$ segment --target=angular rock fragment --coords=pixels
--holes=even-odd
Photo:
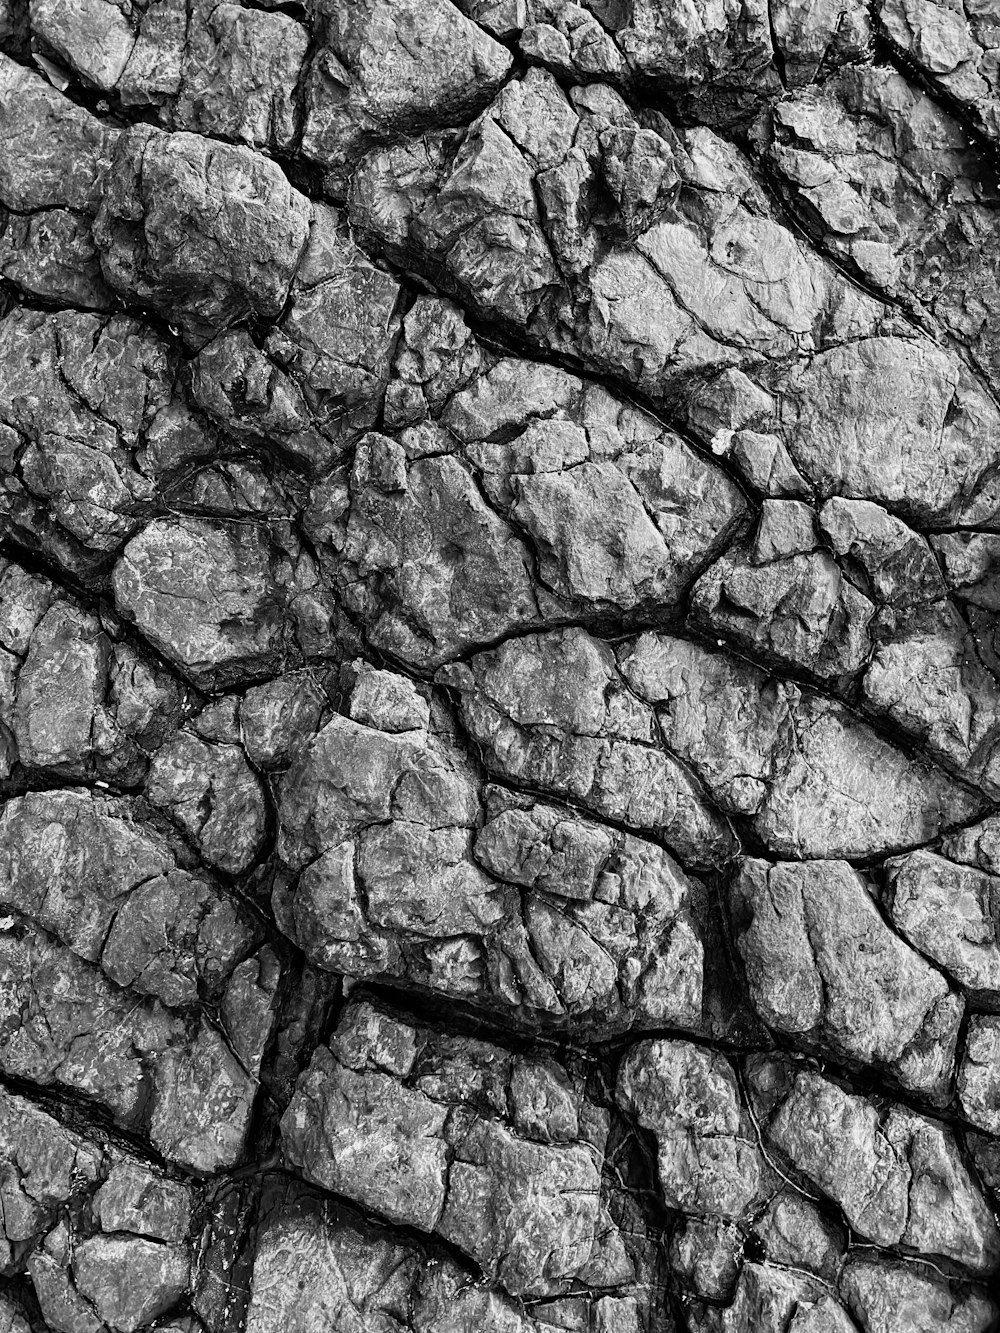
[[[786,1188],[773,1196],[766,1210],[754,1223],[753,1234],[762,1246],[768,1263],[806,1270],[829,1282],[834,1282],[839,1274],[846,1247],[845,1233],[822,1213],[815,1203],[794,1188]]]
[[[509,53],[447,0],[395,0],[367,0],[344,8],[334,0],[323,0],[314,7],[320,45],[305,84],[306,112],[301,151],[327,169],[327,190],[343,193],[353,164],[371,145],[462,122],[482,109],[505,79],[512,63]]]
[[[948,859],[963,865],[973,866],[994,873],[1000,870],[1000,817],[992,814],[982,821],[958,830],[942,840],[941,851]]]
[[[862,62],[870,49],[873,36],[871,16],[867,7],[852,0],[777,0],[769,8],[775,55],[781,57],[783,84],[793,87],[819,81],[821,76],[838,67]]]
[[[439,701],[427,702],[403,676],[361,669],[350,699],[350,717],[335,715],[304,748],[279,782],[279,854],[290,879],[274,891],[273,906],[281,928],[320,966],[355,976],[394,978],[474,1003],[530,1028],[549,1025],[619,1029],[668,1022],[698,1030],[703,1023],[706,902],[704,891],[658,846],[596,823],[571,810],[484,785],[449,733]]]
[[[187,131],[285,152],[294,146],[300,127],[297,96],[310,42],[307,28],[288,14],[212,0],[162,0],[134,13],[122,36],[118,61],[102,61],[104,30],[117,27],[123,19],[113,0],[72,0],[64,6],[45,3],[32,17],[35,41],[53,44],[52,37],[62,29],[61,57],[69,72],[112,93],[130,114],[155,114],[163,128]]]
[[[0,275],[31,298],[87,309],[106,311],[114,307],[114,297],[104,280],[89,217],[69,209],[53,208],[26,215],[0,210]]]
[[[991,298],[1000,259],[994,238],[999,197],[994,170],[968,143],[963,125],[896,71],[882,66],[857,66],[844,71],[818,88],[805,89],[775,106],[767,133],[769,157],[802,220],[826,250],[851,264],[868,283],[923,310],[973,353],[976,363],[995,381],[1000,367],[997,318]]]
[[[51,53],[59,62],[78,73],[87,84],[105,90],[113,88],[123,73],[135,44],[135,34],[126,12],[107,0],[30,0],[30,22],[32,34],[41,49]]]
[[[281,152],[293,148],[301,126],[296,97],[309,46],[309,31],[285,12],[267,12],[239,5],[201,0],[187,9],[187,39],[180,64],[180,84],[176,99],[167,102],[161,115],[173,129],[239,141],[254,148],[266,146]],[[145,26],[156,20],[155,10],[149,10],[139,32],[136,46],[119,82],[124,97],[133,102],[158,100],[155,93],[149,97],[137,67],[143,59],[155,59],[158,43],[146,36]]]
[[[650,0],[620,7],[627,16],[626,22],[612,22],[611,29],[636,81],[668,92],[685,122],[724,123],[747,116],[758,99],[764,99],[778,88],[767,8],[758,2],[743,6],[655,4]]]
[[[136,808],[126,801],[69,791],[31,794],[8,802],[0,819],[0,897],[7,912],[0,941],[5,993],[0,1065],[6,1074],[87,1097],[106,1108],[118,1124],[146,1135],[164,1156],[201,1173],[233,1165],[241,1154],[256,1090],[257,1073],[273,1026],[276,970],[266,950],[253,958],[261,932],[245,910],[178,865],[175,850],[163,835],[136,824]],[[199,1009],[204,1001],[218,1007],[223,1020],[238,1022],[238,1036],[230,1043]]]
[[[974,1015],[970,1018],[962,1064],[959,1072],[957,1093],[962,1109],[971,1121],[992,1135],[1000,1135],[1000,1019],[994,1016]]]
[[[692,620],[712,632],[722,633],[764,660],[802,669],[822,679],[854,676],[862,667],[872,648],[868,627],[875,610],[870,601],[850,582],[829,552],[821,549],[813,511],[801,501],[770,499],[764,502],[754,541],[725,555],[700,577],[692,596]]]
[[[314,492],[310,528],[330,552],[327,562],[344,588],[347,606],[365,616],[373,644],[399,658],[425,667],[512,632],[544,624],[546,610],[558,617],[559,604],[534,585],[531,552],[515,531],[481,496],[475,477],[452,457],[434,457],[408,462],[403,447],[383,435],[369,434],[358,445],[349,478],[338,478]]]
[[[256,1089],[256,1078],[235,1057],[218,1031],[205,1020],[190,1020],[111,985],[98,969],[51,940],[24,918],[12,916],[12,926],[0,940],[0,966],[4,996],[0,1067],[7,1075],[82,1095],[108,1110],[118,1124],[145,1133],[163,1156],[202,1173],[236,1164],[242,1154]]]
[[[998,40],[994,15],[988,5],[964,4],[962,0],[881,0],[876,10],[880,25],[901,53],[913,62],[934,87],[959,109],[980,132],[992,139],[1000,135],[1000,103],[998,99]]]
[[[623,101],[607,87],[560,89],[552,76],[533,68],[520,80],[510,82],[464,135],[429,134],[396,148],[376,149],[363,160],[352,181],[349,212],[356,227],[393,256],[428,273],[483,317],[525,332],[533,344],[622,379],[659,401],[676,402],[693,377],[728,366],[757,367],[767,359],[811,354],[880,330],[884,312],[808,251],[780,224],[739,154],[703,128],[677,136],[661,118],[651,130],[637,122]]]
[[[925,955],[933,959],[971,995],[992,1005],[1000,1004],[1000,947],[996,932],[1000,878],[973,867],[955,864],[944,857],[922,849],[887,863],[887,897],[890,916],[900,933]]]
[[[180,731],[153,755],[144,793],[153,805],[165,811],[195,843],[209,864],[234,876],[246,872],[266,847],[268,810],[262,787],[240,746]]]
[[[925,339],[883,336],[856,340],[801,360],[783,381],[775,416],[777,429],[797,467],[824,499],[834,495],[877,502],[918,526],[992,526],[997,516],[996,426],[1000,415],[993,401],[959,359]]]
[[[47,1325],[59,1333],[85,1329],[134,1333],[181,1304],[187,1294],[195,1256],[194,1210],[199,1201],[198,1191],[134,1156],[71,1131],[29,1101],[0,1090],[4,1208],[0,1253],[4,1275],[26,1274]]]
[[[434,664],[510,634],[568,618],[667,614],[677,605],[693,572],[732,537],[743,513],[743,499],[728,478],[650,418],[594,385],[552,367],[496,356],[477,344],[452,307],[423,297],[405,318],[404,338],[386,400],[391,422],[403,425],[396,438],[373,434],[360,442],[349,475],[336,474],[314,490],[309,522],[334,582],[351,611],[365,619],[373,645],[415,665]],[[462,368],[444,359],[446,345]]]
[[[860,858],[925,841],[982,808],[982,800],[940,771],[889,744],[840,704],[723,655],[666,635],[645,634],[619,648],[622,675],[636,695],[654,707],[664,744],[694,769],[713,798],[724,808],[750,819],[755,833],[775,854],[789,857]]]
[[[943,977],[886,925],[875,903],[871,887],[845,862],[819,860],[796,864],[746,859],[732,885],[730,899],[736,941],[745,965],[752,1000],[764,1021],[796,1042],[831,1050],[838,1058],[887,1065],[905,1088],[944,1101],[949,1095],[955,1048],[964,1005]]]
[[[378,418],[389,374],[389,359],[398,331],[399,283],[372,265],[345,233],[339,213],[317,205],[302,263],[279,327],[260,345],[242,328],[223,333],[206,345],[192,363],[192,397],[236,441],[250,439],[264,449],[279,447],[294,464],[323,474]]]
[[[553,70],[577,84],[604,78],[617,86],[624,85],[647,97],[654,93],[663,98],[686,123],[728,124],[748,119],[757,107],[780,89],[767,10],[764,6],[654,4],[647,0],[624,5],[595,3],[579,4],[569,0],[527,0],[519,5],[497,6],[486,0],[460,0],[460,8],[501,39],[516,36],[522,57]]]
[[[607,1211],[610,1186],[601,1177],[608,1126],[607,1112],[588,1100],[579,1082],[552,1062],[517,1056],[486,1042],[440,1037],[361,1002],[347,1010],[329,1047],[318,1050],[282,1122],[283,1157],[309,1179],[387,1218],[442,1237],[473,1258],[484,1274],[516,1296],[541,1297],[582,1289],[626,1286],[636,1275],[621,1235]]]
[[[178,324],[193,345],[200,346],[230,324],[252,315],[273,320],[281,311],[307,240],[311,211],[308,201],[290,186],[280,169],[271,161],[242,147],[214,144],[188,132],[169,135],[146,126],[127,129],[116,143],[93,229],[106,280],[117,292]]]
[[[857,1257],[849,1260],[840,1279],[844,1302],[856,1320],[871,1333],[926,1333],[941,1329],[949,1333],[984,1333],[997,1318],[997,1308],[993,1300],[980,1289],[962,1290],[943,1282],[934,1272],[912,1265]]]
[[[595,1293],[524,1306],[500,1289],[477,1280],[446,1251],[375,1223],[341,1204],[334,1204],[307,1190],[286,1187],[265,1197],[266,1221],[255,1257],[247,1322],[248,1333],[264,1333],[295,1319],[351,1321],[360,1307],[372,1328],[425,1330],[476,1327],[492,1333],[547,1333],[553,1326],[583,1333],[596,1318],[599,1327],[631,1333],[641,1327],[640,1314],[654,1305],[643,1290],[637,1297]]]
[[[852,1230],[877,1244],[953,1261],[976,1275],[990,1275],[1000,1264],[1000,1234],[993,1212],[964,1163],[953,1134],[946,1126],[893,1103],[882,1110],[861,1096],[844,1092],[838,1085],[807,1069],[780,1071],[764,1060],[751,1064],[750,1076],[761,1112],[769,1114],[764,1134],[767,1144],[840,1206]]]
[[[115,568],[113,585],[117,609],[193,683],[211,690],[278,674],[290,659],[301,658],[300,642],[304,631],[308,645],[311,619],[330,620],[322,589],[314,595],[315,580],[313,564],[294,540],[283,543],[279,524],[268,530],[258,523],[212,521],[199,518],[155,519],[129,542]]]
[[[175,1007],[221,996],[234,969],[260,942],[260,932],[245,910],[178,864],[177,851],[162,834],[139,823],[137,806],[124,799],[93,796],[84,790],[36,792],[8,801],[0,814],[0,904],[31,917],[88,962],[98,963],[112,980]]]
[[[722,1329],[726,1333],[742,1333],[751,1329],[758,1333],[777,1333],[783,1329],[821,1330],[825,1333],[853,1333],[856,1326],[827,1285],[804,1273],[784,1270],[776,1265],[749,1263],[744,1266],[734,1300],[722,1314],[719,1324],[707,1323],[698,1327]]]
[[[742,1103],[735,1070],[726,1056],[681,1040],[657,1040],[634,1044],[619,1070],[616,1096],[620,1106],[633,1115],[640,1126],[653,1132],[657,1143],[659,1187],[668,1206],[687,1213],[733,1219],[748,1217],[766,1195],[772,1174],[758,1146],[752,1122]]]
[[[91,216],[100,204],[102,180],[120,133],[63,96],[40,76],[0,53],[0,118],[4,131],[0,153],[0,203],[18,213],[53,208],[74,209]]]
[[[290,673],[247,690],[239,703],[239,736],[248,758],[255,767],[268,770],[285,768],[297,757],[302,746],[320,730],[330,711],[330,697],[321,677],[306,669],[299,673]]]
[[[734,1222],[712,1219],[704,1220],[687,1218],[682,1229],[674,1234],[671,1247],[671,1268],[685,1289],[707,1300],[730,1300],[734,1295],[741,1271],[741,1262],[744,1237]]]
[[[725,820],[707,802],[698,784],[672,754],[662,750],[654,711],[629,690],[607,645],[577,629],[513,639],[492,652],[478,654],[466,665],[445,669],[440,676],[460,694],[463,721],[481,750],[488,770],[502,779],[571,799],[599,817],[660,837],[686,862],[704,867],[725,859],[734,851],[734,838]]]
[[[0,775],[38,780],[69,779],[111,782],[126,787],[138,785],[145,773],[147,750],[177,725],[185,704],[185,692],[176,680],[145,659],[108,624],[83,608],[43,576],[31,575],[17,563],[2,561],[0,573]]]
[[[8,466],[0,498],[0,512],[7,532],[83,577],[103,570],[154,507],[157,498],[156,469],[143,467],[142,447],[165,428],[178,411],[173,404],[174,355],[163,339],[138,321],[119,315],[109,318],[72,312],[46,313],[16,308],[0,323],[0,417]]]

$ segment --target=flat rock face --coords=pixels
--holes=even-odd
[[[0,0],[0,1333],[989,1333],[1000,1324],[1000,182],[1000,18],[969,0]]]

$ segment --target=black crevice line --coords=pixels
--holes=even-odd
[[[90,1143],[137,1158],[165,1177],[196,1188],[207,1178],[189,1170],[160,1153],[148,1138],[117,1123],[109,1110],[93,1098],[60,1085],[44,1085],[0,1069],[0,1089],[29,1103],[35,1108],[57,1120],[61,1127]]]

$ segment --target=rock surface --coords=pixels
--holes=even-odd
[[[0,0],[0,1333],[993,1333],[1000,1320],[1000,185],[1000,19],[976,0]]]

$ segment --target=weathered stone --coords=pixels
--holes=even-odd
[[[827,1286],[806,1274],[787,1270],[768,1264],[749,1263],[744,1266],[734,1301],[722,1314],[720,1326],[724,1333],[778,1333],[785,1329],[801,1329],[810,1333],[853,1333],[855,1325]]]
[[[169,112],[173,128],[239,141],[253,147],[267,146],[282,152],[293,148],[300,127],[295,97],[310,43],[307,29],[283,12],[269,13],[235,4],[200,0],[188,9],[187,38],[180,70],[180,91]],[[133,80],[132,99],[139,92]]]
[[[110,984],[97,969],[41,933],[28,919],[12,914],[12,925],[0,939],[0,969],[4,995],[0,1045],[0,1067],[8,1075],[82,1094],[107,1108],[120,1125],[142,1129],[147,1121],[151,1141],[165,1156],[198,1171],[211,1172],[237,1162],[242,1151],[256,1088],[217,1032],[204,1019],[190,1022]]]
[[[667,1205],[685,1212],[737,1219],[749,1216],[765,1194],[771,1173],[756,1143],[753,1127],[741,1100],[735,1071],[726,1057],[684,1041],[658,1040],[633,1045],[618,1072],[617,1101],[645,1129],[652,1130],[657,1140],[659,1185]]]
[[[917,525],[944,526],[955,524],[989,526],[996,522],[999,501],[994,454],[999,410],[958,359],[926,340],[891,337],[860,339],[801,360],[784,381],[776,424],[796,465],[824,500],[833,495],[878,502]]]
[[[966,5],[959,0],[880,0],[876,12],[883,29],[903,54],[914,62],[938,90],[960,107],[978,129],[992,139],[1000,135],[1000,105],[998,101],[998,41],[994,16],[988,6]]]
[[[962,124],[890,67],[857,65],[816,87],[805,89],[775,106],[766,137],[770,157],[786,194],[804,222],[826,250],[851,265],[865,281],[924,310],[972,353],[975,360],[995,382],[1000,369],[1000,326],[990,297],[1000,262],[994,237],[999,196],[993,168],[969,145]]]
[[[263,343],[266,359],[241,337],[241,354],[250,357],[249,369],[226,364],[232,358],[232,345],[224,345],[213,369],[208,372],[201,400],[239,439],[248,426],[268,442],[276,434],[295,461],[320,474],[379,417],[389,373],[390,360],[399,329],[400,283],[372,264],[354,242],[344,216],[331,208],[314,204],[308,239],[282,318]]]
[[[735,846],[728,825],[706,802],[699,787],[677,760],[659,748],[655,712],[631,693],[617,670],[611,649],[577,629],[514,639],[494,651],[477,654],[467,665],[446,669],[440,676],[460,693],[463,721],[481,748],[488,770],[502,778],[574,799],[596,815],[663,838],[683,861],[705,866],[726,858]]]
[[[265,1223],[255,1257],[247,1325],[248,1333],[263,1333],[294,1320],[334,1320],[346,1326],[387,1332],[406,1328],[418,1333],[457,1333],[473,1327],[488,1333],[546,1333],[554,1327],[582,1333],[592,1324],[606,1333],[637,1333],[639,1313],[635,1298],[597,1291],[525,1306],[494,1285],[477,1280],[448,1253],[430,1241],[418,1243],[412,1235],[391,1230],[299,1187],[272,1188],[264,1200]]]
[[[961,1067],[959,1071],[957,1092],[963,1110],[971,1121],[992,1135],[1000,1135],[1000,1017],[973,1015],[970,1019]]]
[[[352,166],[369,146],[458,122],[481,110],[502,83],[511,65],[511,55],[446,0],[389,4],[386,0],[371,0],[346,8],[330,0],[322,0],[316,7],[321,46],[306,83],[306,115],[302,144],[303,153],[327,168],[328,189],[343,191]]]
[[[122,74],[135,42],[135,35],[125,13],[107,0],[30,0],[30,19],[32,32],[46,50],[78,73],[87,83],[104,90],[111,89]]]
[[[210,743],[181,731],[153,755],[144,793],[153,805],[165,811],[194,842],[208,863],[230,874],[239,875],[248,870],[267,845],[267,808],[262,788],[240,746]]]
[[[858,1257],[848,1261],[841,1279],[841,1291],[848,1307],[867,1333],[935,1333],[939,1329],[951,1333],[985,1333],[997,1316],[996,1303],[979,1289],[961,1291],[939,1280],[934,1274],[911,1265]]]
[[[818,76],[837,66],[859,62],[866,54],[872,40],[872,22],[867,8],[853,0],[778,0],[770,8],[772,38],[782,58],[784,83],[793,86],[815,82]]]
[[[131,1333],[169,1310],[186,1291],[190,1274],[190,1259],[184,1251],[137,1236],[95,1236],[82,1242],[76,1247],[73,1258],[73,1274],[76,1288],[93,1306],[106,1324],[120,1333]]]
[[[1000,898],[1000,500],[995,125],[1000,23],[978,0],[407,0],[0,0],[0,1062],[0,1333],[312,1333],[838,1333],[988,1333],[1000,1260]]]
[[[442,1236],[473,1257],[482,1270],[516,1296],[542,1296],[566,1290],[575,1278],[605,1287],[626,1283],[634,1276],[620,1236],[605,1209],[601,1170],[607,1120],[563,1074],[563,1091],[573,1112],[572,1125],[547,1118],[536,1128],[513,1106],[513,1126],[508,1127],[505,1090],[523,1070],[529,1091],[534,1083],[526,1058],[481,1042],[455,1042],[411,1026],[363,1003],[347,1010],[329,1047],[318,1050],[281,1124],[285,1159],[308,1178],[390,1218]]]
[[[133,127],[122,134],[115,147],[94,229],[105,277],[112,288],[178,324],[192,344],[198,347],[232,323],[251,315],[273,319],[281,312],[308,235],[310,212],[308,201],[292,188],[276,164],[246,148],[208,143],[195,134],[168,135],[148,127]]]
[[[671,1266],[685,1287],[699,1296],[711,1300],[730,1300],[734,1295],[740,1272],[743,1235],[736,1225],[729,1221],[687,1219],[681,1232],[674,1236],[671,1247]]]
[[[299,653],[295,641],[296,580],[301,573],[308,584],[311,573],[295,548],[282,547],[254,524],[214,522],[197,518],[156,519],[129,542],[114,570],[113,585],[117,609],[194,683],[212,689],[276,675]]]
[[[964,1164],[952,1133],[943,1125],[895,1104],[880,1112],[873,1104],[810,1071],[789,1074],[789,1083],[766,1129],[767,1142],[841,1207],[852,1229],[882,1246],[895,1246],[951,1260],[979,1275],[991,1274],[1000,1264],[1000,1235],[993,1213]]]
[[[85,575],[103,569],[152,509],[156,489],[155,473],[144,472],[137,453],[144,438],[166,421],[171,409],[174,358],[165,342],[141,323],[121,315],[110,318],[70,312],[52,313],[15,309],[0,326],[0,419],[17,435],[16,456],[0,497],[0,510],[9,529],[30,547]]]
[[[663,850],[638,838],[602,827],[574,812],[495,788],[482,791],[478,777],[445,729],[439,700],[422,697],[404,677],[362,668],[350,699],[350,718],[335,715],[301,752],[279,783],[279,854],[293,881],[276,889],[272,902],[280,925],[318,965],[362,977],[397,977],[514,1017],[529,1027],[573,1023],[615,1028],[671,1022],[697,1030],[703,1022],[705,894]]]
[[[328,552],[329,574],[352,611],[366,620],[374,646],[418,665],[433,664],[518,631],[573,617],[661,614],[678,604],[694,572],[731,538],[743,513],[743,500],[730,481],[647,415],[625,405],[599,387],[553,368],[495,356],[477,347],[451,307],[425,298],[406,316],[405,341],[387,397],[393,420],[404,426],[397,440],[381,434],[362,440],[349,475],[336,474],[314,491],[310,530]],[[442,358],[442,323],[460,370]]]
[[[1000,949],[995,926],[1000,878],[975,868],[957,865],[934,853],[922,849],[887,863],[888,908],[894,925],[915,947],[938,963],[969,993],[992,1004],[1000,1004]]]
[[[846,862],[817,860],[793,865],[747,859],[731,887],[730,900],[737,943],[745,965],[752,1000],[764,1021],[796,1042],[831,1050],[839,1058],[888,1065],[904,1087],[943,1100],[948,1096],[963,1001],[950,990],[946,981],[883,922],[870,887]]]
[[[14,211],[26,212],[57,207],[76,209],[92,215],[100,203],[102,178],[120,134],[56,91],[42,78],[0,53],[0,120],[3,130],[0,158],[0,202]]]
[[[845,1249],[845,1237],[841,1229],[832,1225],[812,1201],[793,1189],[786,1189],[774,1196],[765,1212],[754,1224],[754,1234],[763,1247],[768,1262],[792,1268],[805,1269],[830,1282],[835,1281],[839,1273]]]
[[[53,208],[26,215],[0,210],[0,273],[29,297],[85,309],[111,310],[115,299],[104,281],[89,218],[72,210]]]
[[[389,375],[390,356],[398,331],[399,283],[369,262],[346,232],[339,214],[325,206],[315,205],[307,243],[283,319],[260,347],[242,328],[223,333],[203,348],[191,366],[193,399],[238,441],[250,437],[265,446],[278,445],[295,464],[321,474],[378,418]]]
[[[750,818],[756,833],[776,855],[860,858],[925,841],[980,809],[982,801],[943,773],[886,742],[847,709],[803,687],[775,679],[735,659],[666,635],[646,634],[619,647],[622,674],[636,694],[654,707],[665,744],[695,771],[722,807]]]
[[[291,673],[247,690],[240,703],[240,737],[248,757],[256,767],[267,769],[287,767],[298,754],[301,746],[317,732],[330,706],[330,700],[321,683],[309,670],[298,673]]]
[[[198,1197],[192,1186],[168,1179],[158,1170],[114,1146],[82,1137],[24,1098],[0,1093],[4,1214],[0,1230],[0,1270],[7,1276],[27,1275],[48,1325],[55,1330],[112,1329],[119,1333],[131,1333],[179,1304],[187,1293],[193,1255],[192,1212]]]
[[[712,633],[721,633],[741,647],[777,665],[802,669],[822,679],[853,676],[864,665],[871,648],[868,626],[875,607],[851,584],[830,554],[820,549],[816,533],[805,530],[805,515],[813,513],[799,501],[765,500],[754,543],[723,556],[697,581],[692,596],[692,621]],[[782,509],[792,509],[796,519],[782,516]]]
[[[113,981],[158,998],[172,1006],[196,1003],[200,996],[218,997],[237,964],[260,939],[246,914],[209,885],[178,867],[178,855],[163,836],[136,823],[134,808],[126,801],[91,796],[82,790],[31,793],[8,802],[0,815],[0,902],[31,917],[88,962],[97,962]]]
[[[586,89],[564,94],[550,74],[531,68],[522,80],[510,82],[458,141],[429,133],[421,142],[369,152],[351,181],[350,210],[354,224],[388,252],[432,275],[480,315],[525,332],[535,345],[619,377],[660,401],[675,402],[692,378],[725,366],[756,367],[763,358],[810,354],[879,330],[883,314],[876,304],[848,287],[838,273],[805,251],[776,218],[739,155],[703,128],[679,137],[660,119],[661,134],[640,127],[614,94],[590,97]]]
[[[176,1182],[156,1176],[136,1163],[125,1160],[115,1164],[94,1198],[94,1209],[102,1230],[109,1233],[128,1232],[178,1244],[186,1237],[190,1229],[192,1204],[189,1190]]]

